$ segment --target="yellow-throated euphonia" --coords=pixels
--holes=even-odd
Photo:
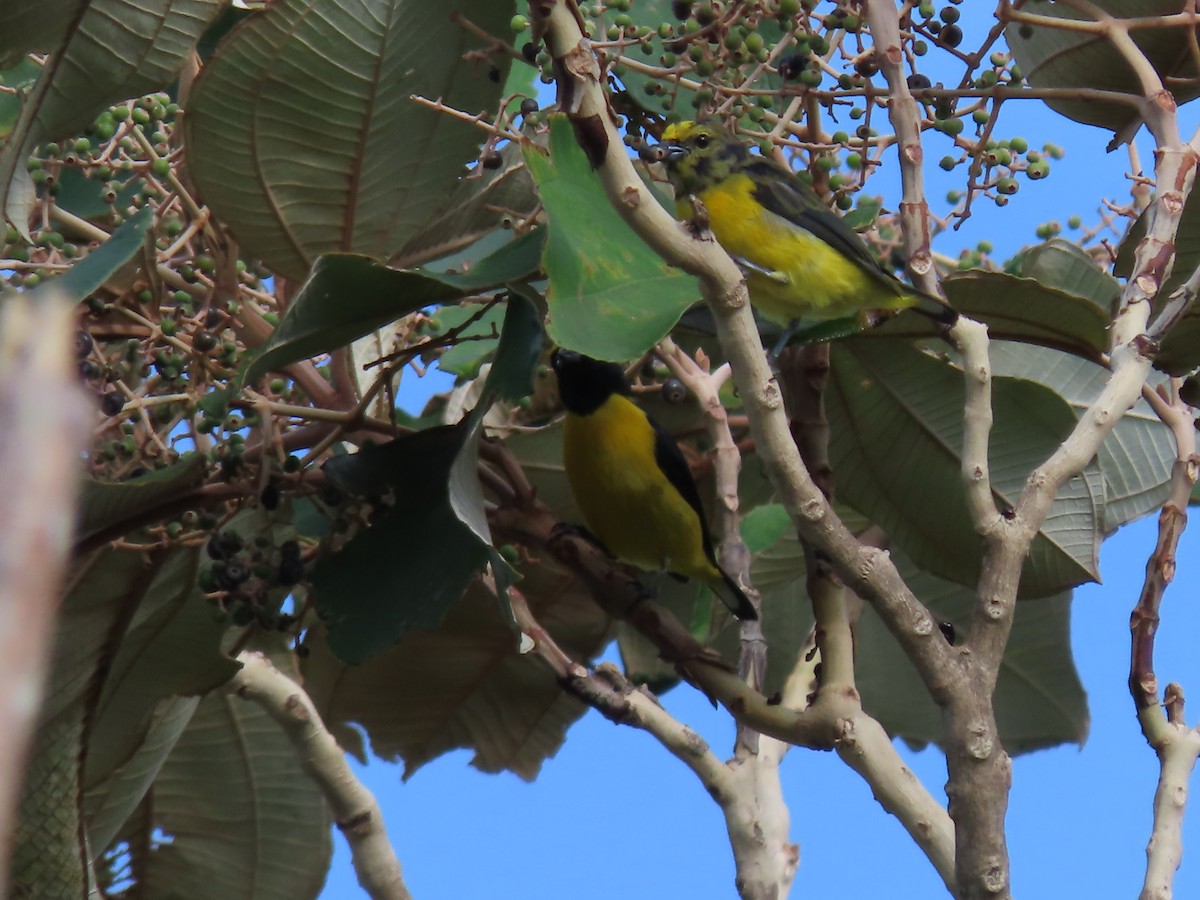
[[[739,586],[717,563],[696,484],[680,448],[668,433],[630,399],[630,389],[621,367],[558,348],[551,357],[566,413],[563,456],[565,471],[586,526],[613,557],[645,570],[663,571],[700,581],[709,586],[738,618],[756,619],[755,609]]]
[[[858,234],[820,201],[811,187],[777,161],[752,152],[748,145],[717,124],[686,121],[668,126],[662,136],[660,155],[676,193],[676,214],[685,220],[694,217],[692,195],[704,203],[712,233],[725,250],[746,270],[751,302],[766,318],[787,326],[802,318],[830,319],[849,316],[864,310],[913,308],[942,323],[953,324],[958,314],[943,301],[904,283],[882,268]]]

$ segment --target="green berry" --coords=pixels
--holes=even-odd
[[[1043,160],[1039,160],[1028,165],[1026,169],[1026,175],[1033,180],[1037,180],[1047,177],[1050,171],[1049,163]]]
[[[517,14],[519,15],[514,15],[510,21],[510,29],[514,32],[520,33],[529,27],[529,22],[526,16]]]

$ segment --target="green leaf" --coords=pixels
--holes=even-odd
[[[145,207],[124,221],[104,243],[92,251],[53,282],[59,288],[75,301],[81,300],[100,288],[104,283],[132,258],[143,245],[146,234],[153,222],[153,210],[149,207]]]
[[[1109,323],[1109,312],[1098,300],[1044,285],[1033,279],[1003,273],[974,270],[950,276],[943,280],[942,285],[951,304],[962,313],[987,324],[992,338],[1039,344],[1064,350],[1094,360],[1108,350],[1107,328]]]
[[[743,540],[752,554],[758,554],[770,548],[792,529],[792,524],[786,509],[778,504],[767,504],[751,509],[742,520],[740,529]]]
[[[0,93],[0,140],[6,139],[11,133],[15,126],[19,116],[21,107],[21,96],[27,91],[32,88],[41,69],[41,65],[29,58],[24,58],[7,70],[0,71],[0,84],[9,89]],[[0,11],[0,24],[8,14],[4,11]],[[42,19],[44,16],[29,16],[30,19]],[[3,24],[0,25],[0,35],[4,34]],[[71,170],[63,168],[63,174]]]
[[[151,848],[135,847],[133,871],[140,874],[139,892],[146,897],[219,897],[231,900],[298,900],[319,896],[331,857],[330,816],[317,786],[302,769],[298,751],[276,723],[256,703],[215,691],[202,701],[156,778],[149,801],[150,829],[162,837]],[[272,663],[298,682],[300,677],[286,651],[272,653]]]
[[[1200,364],[1200,310],[1193,305],[1192,309],[1174,326],[1163,340],[1155,357],[1154,368],[1172,376],[1183,376],[1192,373]]]
[[[178,695],[199,696],[227,682],[241,667],[221,652],[221,641],[228,624],[214,620],[215,607],[206,602],[195,585],[201,550],[191,548],[172,552],[136,608],[105,675],[101,694],[92,712],[92,724],[85,768],[84,787],[93,789],[133,755],[146,737],[156,705],[163,699]]]
[[[124,482],[104,482],[88,479],[83,482],[80,506],[80,519],[77,529],[77,540],[82,540],[97,534],[119,522],[136,520],[139,515],[160,505],[166,500],[195,486],[202,480],[206,469],[204,457],[199,454],[188,454],[170,466]]]
[[[121,210],[126,209],[131,205],[141,183],[133,174],[120,171],[114,172],[111,180],[123,185],[110,205],[103,195],[106,181],[98,177],[88,177],[81,169],[63,166],[58,170],[58,189],[53,198],[56,205],[81,218],[104,224],[114,208]]]
[[[1095,259],[1078,245],[1060,238],[1053,238],[1025,250],[1019,257],[1019,273],[1022,277],[1034,279],[1042,285],[1087,299],[1103,310],[1111,310],[1121,295],[1121,286],[1114,278],[1098,266]]]
[[[407,242],[397,255],[396,266],[410,267],[457,252],[499,228],[504,220],[532,214],[538,203],[536,190],[524,162],[520,145],[512,142],[500,148],[501,168],[491,170],[478,166],[460,178],[445,210],[433,219]],[[533,69],[521,64],[513,64],[512,72]]]
[[[492,544],[477,467],[483,417],[498,395],[514,399],[531,390],[530,378],[541,346],[540,322],[533,306],[515,294],[510,298],[497,356],[474,411],[456,425],[435,427],[328,461],[323,471],[341,489],[360,496],[377,496],[393,488],[397,503],[380,521],[355,536],[336,554],[321,559],[312,575],[318,613],[329,628],[329,644],[341,660],[354,665],[392,645],[407,631],[435,629],[486,561],[504,568]]]
[[[1112,130],[1120,136],[1128,129],[1136,129],[1142,122],[1140,107],[1144,96],[1140,80],[1123,53],[1103,32],[1087,33],[1062,28],[1042,27],[1013,22],[1005,28],[1006,41],[1029,84],[1037,88],[1086,88],[1130,94],[1130,103],[1083,97],[1076,99],[1056,97],[1045,101],[1050,108],[1075,121]],[[1189,28],[1142,28],[1131,31],[1132,39],[1172,92],[1178,105],[1199,96],[1196,62],[1189,50]],[[1115,18],[1156,17],[1180,12],[1179,0],[1097,0],[1096,7]],[[1023,12],[1065,20],[1092,20],[1088,14],[1049,0],[1030,0],[1021,7]]]
[[[36,29],[36,33],[22,35],[21,44],[28,47],[30,40],[43,49],[52,50],[31,93],[23,101],[21,114],[0,155],[0,207],[8,221],[25,234],[34,196],[32,182],[25,168],[25,161],[38,142],[71,135],[91,123],[96,114],[112,103],[169,85],[202,32],[221,9],[222,0],[164,0],[151,4],[128,0],[89,0],[76,4],[58,3],[59,10],[70,15],[60,27]],[[48,14],[40,0],[8,0],[5,15],[38,19]],[[55,39],[53,48],[43,42]],[[6,24],[0,19],[0,34]]]
[[[902,342],[870,340],[845,341],[831,348],[832,379],[825,395],[832,432],[829,451],[839,497],[881,527],[920,567],[959,584],[974,585],[980,571],[981,545],[968,516],[961,479],[963,380],[959,370]],[[1014,507],[1031,471],[1048,457],[1076,423],[1070,408],[1060,396],[1035,382],[997,377],[993,382],[993,406],[996,423],[991,432],[989,461],[993,496],[1001,509]],[[1043,597],[1098,577],[1097,558],[1104,484],[1095,465],[1064,485],[1032,547],[1023,572],[1020,588],[1021,597]]]
[[[462,379],[473,379],[478,375],[480,366],[495,350],[499,341],[499,333],[505,311],[505,303],[496,303],[474,323],[466,328],[460,335],[464,340],[444,351],[438,359],[438,368]],[[466,321],[479,312],[478,307],[472,305],[444,306],[437,311],[428,336],[439,336],[464,325]],[[496,337],[490,337],[494,330]]]
[[[549,334],[558,344],[604,360],[632,359],[652,346],[672,328],[686,308],[700,300],[696,279],[670,267],[645,244],[613,209],[564,115],[551,119],[550,157],[535,146],[525,146],[526,162],[537,186],[550,223],[543,264],[550,281],[546,297],[550,309]]]
[[[244,376],[244,383],[253,383],[268,372],[343,345],[405,315],[428,306],[456,301],[467,295],[529,276],[538,269],[542,235],[535,230],[501,248],[465,273],[438,273],[425,270],[394,270],[360,255],[330,254],[320,259],[288,308],[287,313]]]
[[[1117,423],[1100,448],[1097,460],[1105,482],[1102,532],[1109,534],[1128,522],[1159,509],[1169,492],[1169,480],[1175,456],[1175,444],[1169,427],[1163,424],[1144,400],[1139,400]],[[1099,394],[1110,377],[1109,371],[1094,363],[1063,353],[1030,345],[993,341],[989,347],[993,375],[1034,380],[1053,390],[1068,402],[1077,418],[1081,418],[1089,405]]]
[[[404,489],[397,492],[397,504],[375,524],[358,534],[338,552],[320,560],[311,575],[319,614],[328,626],[330,646],[341,660],[355,665],[390,646],[407,631],[434,629],[488,559],[488,547],[459,519],[451,505],[448,487],[451,469],[472,431],[467,421],[460,424],[424,430],[378,447],[365,447],[356,455],[332,458],[325,466],[327,476],[345,490],[362,494],[377,494],[403,479]]]
[[[356,666],[345,665],[330,649],[321,628],[310,629],[304,643],[310,652],[302,662],[306,688],[343,747],[356,747],[359,727],[367,732],[373,754],[391,762],[403,758],[406,778],[427,762],[457,747],[474,749],[473,765],[486,772],[509,771],[532,781],[544,760],[556,752],[570,726],[586,709],[558,685],[549,669],[531,654],[521,654],[519,638],[498,609],[494,599],[476,583],[452,607],[436,632],[407,633],[398,644]],[[553,567],[534,565],[525,568],[521,589],[538,621],[571,658],[586,663],[595,657],[610,639],[611,627],[608,619],[573,575]]]
[[[1032,603],[1019,603],[1001,666],[994,697],[997,725],[1005,750],[1014,755],[1069,742],[1083,744],[1090,726],[1087,699],[1072,657],[1070,641],[1071,593],[1067,592]],[[942,741],[942,716],[906,655],[869,605],[865,605],[855,632],[856,681],[865,707],[890,733],[918,746]],[[960,636],[969,629],[975,602],[973,592],[916,569],[901,553],[892,556],[909,586],[939,620],[952,623]]]
[[[0,60],[16,58],[30,52],[48,53],[58,47],[86,0],[8,0],[0,8]]]
[[[110,847],[144,798],[200,703],[200,697],[173,697],[161,701],[154,709],[144,739],[131,757],[112,772],[109,778],[86,792],[83,799],[89,844],[95,852]]]
[[[509,401],[516,401],[533,393],[533,374],[543,347],[543,334],[540,316],[536,307],[529,299],[518,293],[512,293],[509,298],[495,361],[485,383],[485,392],[492,392]]]
[[[499,100],[509,59],[496,54],[499,80],[488,78],[489,66],[463,56],[488,44],[456,21],[458,15],[497,37],[504,35],[515,7],[511,1],[469,0],[429,3],[422,0],[280,0],[242,24],[224,41],[193,87],[184,128],[191,172],[203,198],[249,253],[283,275],[301,279],[320,255],[335,252],[361,253],[384,260],[394,254],[449,202],[463,168],[474,158],[483,134],[473,126],[411,101],[412,94],[474,112],[493,109]]]

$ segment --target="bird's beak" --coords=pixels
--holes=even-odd
[[[660,158],[665,162],[671,163],[680,161],[688,155],[688,151],[684,146],[677,144],[659,144]]]

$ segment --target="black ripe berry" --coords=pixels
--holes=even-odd
[[[304,579],[305,572],[303,562],[298,558],[286,558],[281,561],[279,569],[278,578],[280,585],[287,587],[295,584]]]
[[[945,46],[952,48],[957,47],[961,42],[963,38],[963,33],[961,28],[956,24],[947,24],[941,30],[938,36],[938,41]]]
[[[193,337],[192,342],[193,348],[199,352],[206,353],[214,349],[217,345],[217,338],[212,332],[206,331],[202,331],[196,333]]]
[[[100,401],[100,407],[103,414],[108,417],[112,417],[118,415],[124,407],[124,400],[122,396],[119,392],[114,391],[103,394]]]
[[[227,590],[234,590],[250,577],[250,572],[248,568],[239,562],[230,562],[216,575],[218,583]]]
[[[272,482],[267,485],[263,490],[260,496],[260,502],[263,508],[269,511],[277,509],[281,500],[281,491],[279,486]]]
[[[539,107],[538,102],[532,98],[524,98],[521,103],[519,109],[521,115],[526,116],[538,111]]]
[[[503,159],[500,153],[495,150],[488,150],[481,156],[481,164],[484,169],[499,169],[503,164]]]
[[[533,64],[536,60],[538,53],[538,48],[531,42],[526,42],[521,49],[522,56],[528,63]]]
[[[86,331],[80,330],[75,334],[75,348],[76,356],[81,359],[87,357],[90,353],[94,345],[94,342],[90,334]]]
[[[922,90],[932,87],[930,79],[925,75],[920,73],[915,73],[907,77],[907,85],[910,90]]]
[[[662,396],[665,401],[669,403],[678,403],[683,401],[687,396],[687,389],[683,382],[676,378],[669,378],[663,382],[662,389]]]
[[[795,53],[782,58],[778,65],[778,70],[780,77],[786,81],[797,79],[807,66],[807,54]]]
[[[500,83],[500,70],[494,66],[489,69],[488,75],[489,80],[495,83]]]

